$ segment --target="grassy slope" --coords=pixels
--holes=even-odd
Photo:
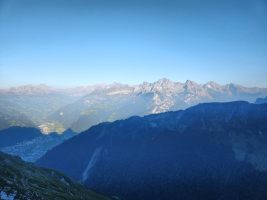
[[[0,191],[5,191],[7,194],[16,193],[16,198],[21,200],[26,199],[30,199],[39,200],[43,199],[47,200],[51,199],[55,199],[62,200],[60,199],[76,200],[80,199],[87,200],[103,200],[108,199],[91,191],[86,189],[81,185],[74,182],[64,175],[60,173],[53,170],[42,168],[37,167],[32,164],[24,162],[18,157],[11,156],[0,152]]]

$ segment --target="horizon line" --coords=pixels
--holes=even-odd
[[[185,83],[188,82],[192,82],[197,84],[198,85],[205,85],[211,83],[212,83],[216,84],[220,86],[224,86],[234,84],[232,85],[239,86],[249,88],[266,88],[267,90],[267,86],[254,86],[256,85],[251,86],[240,84],[232,81],[225,83],[220,83],[216,81],[210,80],[212,81],[203,82],[205,83],[198,82],[188,79],[184,81],[175,81],[168,78],[161,78],[154,81],[144,81],[134,84],[127,83],[115,81],[111,82],[103,82],[74,85],[58,85],[46,83],[33,83],[17,84],[12,86],[8,86],[4,87],[0,86],[0,89],[3,90],[9,90],[14,88],[27,87],[36,87],[41,86],[48,87],[56,89],[69,89],[82,87],[99,86],[116,85],[114,84],[122,85],[126,85],[131,87],[147,83],[150,84],[165,80],[165,81],[169,81],[173,83],[187,84]]]

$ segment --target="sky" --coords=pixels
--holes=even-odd
[[[145,81],[152,82],[164,77],[176,81],[183,82],[189,79],[199,83],[215,81],[221,84],[234,83],[249,86],[267,87],[267,0],[163,0],[64,0],[0,0],[0,87],[8,87],[29,84],[45,84],[64,87],[82,85],[117,82],[135,84]]]

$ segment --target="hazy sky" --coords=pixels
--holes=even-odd
[[[101,83],[120,82],[132,84],[147,81],[151,82],[163,77],[182,82],[188,79],[201,83],[212,80],[222,84],[232,82],[249,86],[267,86],[267,0],[186,0],[182,1],[136,0],[131,1],[123,0],[98,0],[92,1],[68,0],[0,0],[0,87],[6,87],[24,84],[32,84],[43,83],[59,86],[68,86]]]

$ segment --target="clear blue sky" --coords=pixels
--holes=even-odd
[[[182,1],[154,0],[91,0],[0,0],[0,87],[6,87],[24,84],[35,84],[42,83],[58,86],[69,86],[100,83],[110,83],[114,81],[132,84],[147,81],[151,82],[163,77],[182,82],[188,79],[201,83],[212,80],[222,84],[232,82],[249,86],[262,86],[267,87],[267,0],[186,0]]]

